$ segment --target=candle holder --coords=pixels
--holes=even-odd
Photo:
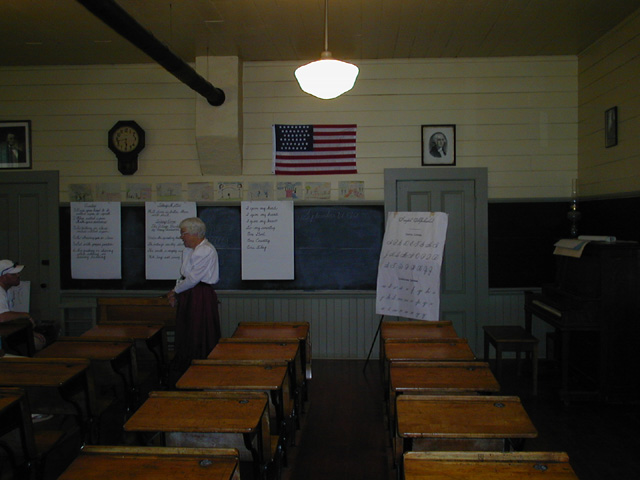
[[[572,199],[571,197],[569,212],[567,213],[567,217],[570,222],[570,234],[571,238],[577,238],[578,234],[577,224],[581,217],[581,213],[578,209],[577,179],[572,180]]]

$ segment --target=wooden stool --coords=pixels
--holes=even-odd
[[[483,326],[484,334],[484,360],[489,362],[489,344],[493,345],[496,351],[496,376],[499,380],[501,376],[502,364],[502,352],[516,352],[518,374],[520,374],[520,352],[530,352],[532,357],[533,394],[537,395],[538,345],[538,339],[529,333],[522,326],[512,326]]]

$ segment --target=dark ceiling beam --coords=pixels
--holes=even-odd
[[[189,65],[150,33],[113,0],[76,0],[111,28],[140,49],[182,82],[204,97],[212,106],[220,106],[225,102],[225,96],[223,90],[215,87],[200,75]]]

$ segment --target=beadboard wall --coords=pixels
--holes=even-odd
[[[356,292],[259,292],[219,291],[222,336],[231,336],[239,321],[297,321],[304,320],[310,322],[313,357],[327,359],[366,359],[372,346],[371,358],[378,358],[378,340],[376,334],[381,317],[375,313],[375,292],[370,291]],[[65,291],[62,304],[64,323],[64,334],[69,335],[79,335],[93,326],[96,320],[97,297],[101,295],[152,296],[164,293],[147,291],[125,292]],[[489,319],[477,322],[480,326],[489,324],[524,325],[524,295],[521,289],[496,289],[489,293]],[[534,333],[541,341],[540,347],[541,357],[545,356],[545,333],[551,330],[541,322],[534,322]],[[477,342],[471,346],[477,357],[483,358],[482,332],[476,332]]]

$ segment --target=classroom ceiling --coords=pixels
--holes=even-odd
[[[578,54],[640,7],[639,0],[329,0],[329,48],[335,58],[355,60],[389,58],[486,57]],[[244,61],[313,60],[318,59],[324,46],[324,0],[117,0],[118,4],[148,31],[186,62],[193,62],[196,56],[237,56]],[[0,0],[0,66],[144,63],[154,61],[99,20],[77,0]],[[108,0],[82,0],[101,2]]]

